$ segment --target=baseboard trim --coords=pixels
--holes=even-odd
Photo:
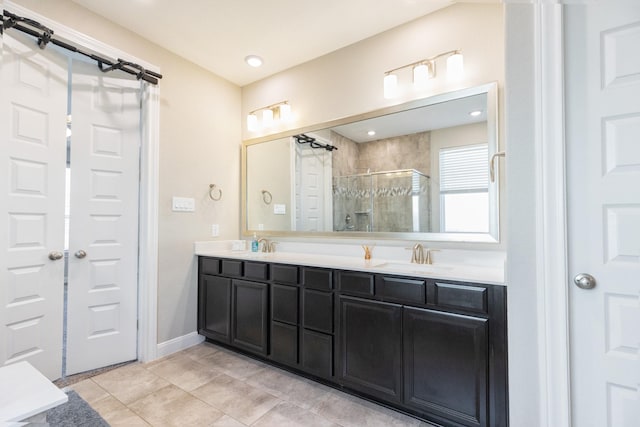
[[[160,358],[174,353],[185,349],[203,342],[205,338],[197,333],[198,332],[194,331],[188,334],[157,344],[157,357]]]

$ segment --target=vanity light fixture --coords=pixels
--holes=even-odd
[[[269,128],[274,126],[280,122],[289,122],[292,118],[291,107],[287,100],[280,102],[251,111],[247,117],[247,128],[249,132],[254,132],[262,128]],[[257,114],[261,112],[262,121],[260,121]]]
[[[436,77],[436,60],[442,57],[447,57],[447,75],[450,80],[456,80],[461,78],[464,73],[463,56],[459,50],[453,50],[398,67],[385,72],[384,81],[384,99],[395,98],[398,94],[398,77],[396,72],[405,68],[412,67],[413,75],[413,84],[416,89],[421,89],[426,87],[428,80]]]

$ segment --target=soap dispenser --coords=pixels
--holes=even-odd
[[[258,239],[256,233],[254,233],[253,236],[253,238],[251,242],[251,252],[258,252],[259,244]]]

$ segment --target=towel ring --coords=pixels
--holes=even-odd
[[[213,201],[217,201],[221,200],[222,196],[222,190],[218,188],[217,193],[218,194],[214,196],[214,190],[216,189],[216,185],[214,184],[210,184],[209,187],[210,188],[209,192],[209,196]]]
[[[272,200],[272,195],[269,191],[265,190],[262,190],[262,197],[265,204],[271,204]]]

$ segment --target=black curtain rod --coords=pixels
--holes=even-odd
[[[308,136],[304,134],[300,134],[292,136],[296,139],[296,143],[302,144],[309,143],[312,148],[320,148],[325,149],[329,151],[337,150],[338,148],[332,145],[317,142],[315,138]]]
[[[2,22],[0,29],[0,35],[3,35],[5,29],[13,28],[37,38],[37,43],[40,49],[45,49],[46,45],[50,43],[76,53],[83,55],[96,61],[100,70],[106,73],[115,70],[121,70],[131,75],[135,75],[138,80],[143,80],[155,85],[158,84],[158,80],[162,78],[162,75],[146,69],[138,64],[119,59],[115,62],[95,54],[86,52],[77,47],[57,39],[53,37],[54,31],[34,20],[16,15],[3,9]]]

